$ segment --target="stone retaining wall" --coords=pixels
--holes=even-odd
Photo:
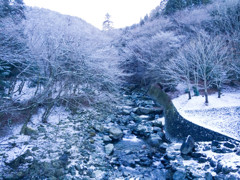
[[[209,129],[203,127],[193,123],[182,117],[177,110],[169,97],[162,89],[160,85],[153,85],[149,90],[148,94],[160,105],[164,107],[165,125],[165,129],[167,137],[173,140],[181,141],[189,135],[193,137],[195,141],[209,141],[216,140],[220,141],[231,140],[235,140],[235,139]]]

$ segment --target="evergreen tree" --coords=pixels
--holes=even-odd
[[[205,4],[210,3],[210,0],[169,0],[166,5],[165,10],[165,14],[172,14],[179,10],[181,10],[187,7],[191,7],[192,6]]]
[[[103,29],[104,31],[108,31],[112,29],[113,29],[113,22],[109,19],[111,19],[111,17],[108,12],[105,16],[105,21],[103,23]]]
[[[166,5],[165,10],[165,14],[173,14],[173,13],[186,7],[185,1],[183,0],[169,0]]]

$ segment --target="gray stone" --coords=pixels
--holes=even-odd
[[[142,120],[139,122],[151,120],[153,118],[151,116],[147,115],[141,115],[138,117]]]
[[[103,137],[103,141],[106,142],[111,142],[112,140],[109,136],[105,135]]]
[[[41,133],[46,133],[46,129],[45,128],[40,126],[39,128],[38,126],[38,131]]]
[[[195,144],[194,146],[195,142],[193,138],[189,135],[188,136],[184,142],[182,144],[180,149],[181,153],[182,154],[186,155],[192,152],[195,146]]]
[[[163,109],[161,108],[152,108],[138,107],[135,111],[136,114],[141,115],[157,114],[162,114],[163,113]]]
[[[213,140],[211,145],[214,146],[218,147],[220,144],[221,143],[215,140]]]
[[[216,173],[220,173],[222,171],[223,167],[223,166],[220,161],[217,163],[216,171],[215,169]]]
[[[149,144],[154,147],[159,147],[162,142],[163,144],[162,138],[157,134],[151,134],[148,140]]]
[[[55,174],[54,174],[56,178],[60,178],[59,177],[64,175],[65,171],[64,172],[64,168],[58,168],[56,169],[55,170]]]
[[[93,127],[94,130],[98,132],[102,132],[103,131],[103,127],[101,125],[97,124],[96,123]]]
[[[173,180],[184,180],[186,177],[186,172],[183,170],[177,170],[173,175]]]
[[[131,115],[131,116],[136,123],[140,123],[142,120],[140,117],[132,112]]]
[[[69,168],[69,173],[73,176],[77,175],[76,174],[76,171],[75,166],[74,168],[73,166]]]
[[[205,173],[205,179],[208,180],[213,180],[212,174],[210,172],[206,172],[208,173]]]
[[[224,146],[230,148],[231,149],[235,148],[235,145],[229,142],[227,142],[223,144]]]
[[[168,144],[166,143],[164,143],[159,146],[159,150],[161,153],[165,153],[167,148],[168,148]]]
[[[123,134],[122,130],[120,128],[116,127],[111,127],[109,131],[110,135],[111,138],[115,140],[120,140],[122,138]]]
[[[38,147],[34,147],[33,146],[32,151],[37,151],[39,148]]]
[[[161,119],[159,119],[161,118],[157,119],[153,121],[152,120],[152,125],[156,127],[162,128],[163,127],[163,123]]]
[[[233,175],[229,175],[227,178],[227,180],[239,180],[239,178]]]
[[[153,127],[153,132],[158,133],[156,132],[161,132],[163,130],[161,128],[157,127]]]
[[[6,180],[17,180],[14,174],[5,174],[4,176],[3,174],[3,179]],[[0,177],[1,179],[1,175]]]
[[[130,115],[131,114],[131,110],[129,109],[123,109],[122,112],[123,115]]]
[[[140,158],[140,162],[136,162],[135,160],[135,162],[142,166],[146,167],[150,167],[152,165],[153,161],[147,157],[145,156],[141,157]]]
[[[239,149],[236,151],[236,155],[240,156],[240,149]]]
[[[203,157],[199,157],[201,158],[197,158],[199,164],[200,163],[204,163],[208,161],[208,159]]]
[[[152,132],[152,128],[150,126],[139,124],[135,130],[133,131],[138,135],[148,137]]]
[[[27,127],[23,128],[22,132],[24,135],[33,136],[31,135],[35,135],[38,133],[36,131],[26,126]]]
[[[162,180],[166,180],[166,176],[163,170],[158,169],[154,169],[151,173],[151,179]]]
[[[175,160],[176,158],[177,157],[169,153],[168,153],[164,155],[164,159],[169,160]]]
[[[99,179],[103,179],[106,175],[106,172],[99,170],[95,170],[97,171],[94,171],[95,178],[101,180]]]
[[[130,158],[124,158],[126,159],[122,160],[122,164],[125,166],[126,166],[134,168],[136,167],[135,160]]]
[[[107,155],[111,155],[113,153],[114,149],[114,145],[113,144],[109,144],[105,146],[105,151]]]

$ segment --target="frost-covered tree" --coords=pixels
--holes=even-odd
[[[35,96],[33,99],[34,103],[39,104],[43,104],[46,110],[42,121],[46,122],[47,117],[52,108],[57,104],[63,104],[72,109],[76,109],[84,104],[89,106],[100,100],[100,94],[97,98],[97,93],[102,92],[102,96],[108,92],[116,90],[115,86],[119,81],[118,76],[120,72],[116,66],[118,59],[118,55],[114,52],[114,48],[109,48],[111,39],[100,31],[89,25],[83,23],[81,19],[65,16],[46,10],[32,9],[27,13],[26,28],[25,32],[28,37],[28,45],[32,53],[32,57],[35,61],[37,67],[31,77],[31,83],[36,89]],[[83,28],[79,32],[79,27]]]
[[[225,37],[229,47],[230,47],[229,51],[231,51],[232,55],[232,60],[233,58],[232,65],[233,71],[237,72],[236,73],[236,77],[239,78],[240,72],[240,20],[240,2],[237,0],[229,0],[231,1],[222,2],[220,1],[215,3],[213,8],[212,8],[210,12],[212,17],[211,26],[209,27],[211,31],[215,33],[216,34],[224,34]]]
[[[194,69],[196,70],[200,80],[202,80],[203,84],[205,99],[205,101],[206,105],[209,101],[208,100],[208,88],[215,83],[217,85],[219,92],[222,84],[226,78],[226,75],[228,71],[228,66],[227,61],[229,56],[228,51],[227,45],[222,37],[212,37],[203,32],[198,34],[197,38],[193,40],[185,47],[184,51],[188,53],[189,55],[188,57],[192,59]]]
[[[190,54],[184,50],[183,50],[179,52],[175,58],[171,58],[168,62],[166,62],[164,67],[161,70],[160,68],[160,73],[163,74],[163,78],[165,79],[165,85],[170,86],[175,86],[179,83],[184,83],[186,86],[188,95],[188,99],[191,99],[192,76],[193,70],[193,65],[191,57],[190,58],[191,54]]]
[[[102,25],[103,25],[103,29],[104,31],[108,31],[113,29],[113,22],[111,21],[111,17],[109,13],[108,12],[105,16],[105,19]]]

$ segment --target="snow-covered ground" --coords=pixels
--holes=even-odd
[[[21,85],[21,81],[18,81],[15,86],[14,90],[13,99],[15,100],[22,101],[26,101],[32,98],[34,95],[36,91],[36,88],[30,88],[29,86],[30,82],[28,82],[24,83],[21,93],[20,95],[18,90]]]
[[[240,139],[240,91],[223,92],[221,99],[217,97],[217,93],[209,95],[209,103],[207,106],[204,102],[206,97],[200,96],[193,96],[191,100],[188,100],[188,95],[186,94],[180,96],[174,99],[173,98],[173,102],[176,107],[181,115],[185,118],[197,124],[227,135],[234,138]]]

